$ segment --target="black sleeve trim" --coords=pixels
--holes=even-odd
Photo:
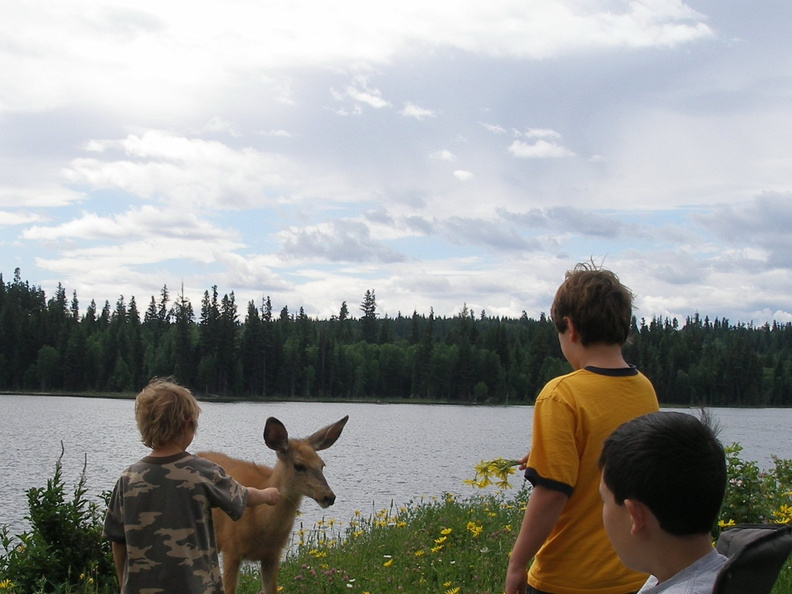
[[[525,479],[529,481],[534,487],[538,486],[563,493],[568,497],[572,495],[573,491],[573,487],[565,483],[542,477],[537,473],[535,469],[528,467],[525,472]]]

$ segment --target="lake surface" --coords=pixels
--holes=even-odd
[[[479,491],[461,483],[474,475],[473,465],[486,458],[520,458],[530,445],[532,406],[477,406],[353,403],[228,403],[202,402],[198,433],[189,451],[215,450],[271,466],[276,455],[263,444],[262,433],[267,416],[280,418],[293,437],[304,437],[346,415],[351,417],[336,445],[320,453],[326,463],[325,476],[338,497],[335,506],[322,511],[312,500],[304,500],[298,522],[311,529],[318,520],[334,518],[344,525],[358,510],[367,516],[393,504],[397,506],[450,493],[463,498]],[[3,480],[0,484],[0,524],[9,524],[13,535],[28,527],[23,519],[27,512],[26,491],[33,487],[44,487],[51,477],[63,443],[63,474],[69,496],[85,464],[88,494],[96,495],[112,488],[121,470],[149,452],[139,440],[134,418],[134,402],[130,400],[14,395],[0,395],[0,417],[3,421],[0,446],[5,454],[0,462]],[[739,409],[717,408],[709,410],[721,426],[721,441],[726,445],[738,441],[743,447],[743,458],[757,461],[763,469],[771,465],[771,454],[792,459],[792,409]],[[519,486],[523,479],[515,477],[512,484]]]

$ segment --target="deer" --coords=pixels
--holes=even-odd
[[[239,520],[234,521],[216,508],[212,513],[218,551],[222,553],[222,575],[225,594],[235,594],[239,570],[244,560],[260,562],[263,594],[276,594],[281,554],[291,534],[295,517],[304,496],[313,499],[324,509],[334,504],[336,497],[326,481],[323,471],[325,464],[317,452],[330,447],[336,442],[349,418],[348,415],[302,439],[290,438],[284,424],[273,416],[266,420],[263,436],[266,446],[276,452],[277,460],[273,468],[251,462],[235,459],[219,452],[202,452],[197,454],[214,462],[223,468],[227,474],[243,485],[258,488],[277,487],[281,497],[275,506],[263,505],[247,508]]]

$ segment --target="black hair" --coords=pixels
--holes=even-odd
[[[727,476],[724,448],[717,438],[717,431],[705,413],[700,420],[691,414],[659,411],[635,418],[619,426],[605,441],[599,462],[605,484],[613,494],[617,504],[622,505],[625,499],[640,501],[648,507],[658,520],[662,529],[671,534],[681,536],[707,533],[711,531],[720,511],[725,491]]]

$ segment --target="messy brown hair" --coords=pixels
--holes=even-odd
[[[155,378],[136,396],[135,409],[135,415],[142,442],[148,447],[153,448],[161,447],[175,442],[182,434],[187,424],[192,423],[195,430],[201,410],[197,402],[189,390],[169,380]]]
[[[627,341],[632,323],[633,293],[620,282],[616,274],[591,262],[586,262],[578,264],[565,274],[565,279],[557,291],[551,309],[551,318],[558,332],[563,333],[567,328],[566,317],[572,320],[584,346],[597,343],[622,345]]]

